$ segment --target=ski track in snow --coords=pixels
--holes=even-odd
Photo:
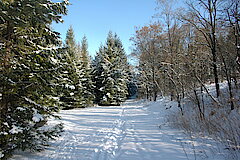
[[[56,141],[52,141],[47,149],[41,152],[37,153],[16,152],[12,160],[62,160],[66,159],[77,160],[183,160],[200,159],[216,159],[213,157],[207,157],[205,153],[200,149],[192,149],[186,147],[193,143],[193,142],[187,138],[181,131],[170,128],[164,120],[165,113],[169,111],[165,109],[169,102],[163,100],[158,102],[148,104],[137,101],[128,101],[121,106],[98,107],[63,111],[60,114],[65,127],[65,131]]]

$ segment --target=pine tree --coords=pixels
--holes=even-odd
[[[66,14],[66,7],[68,0],[60,3],[55,3],[49,0],[6,0],[0,2],[0,58],[0,145],[0,158],[4,159],[11,155],[14,150],[19,149],[42,150],[46,144],[48,140],[58,136],[61,129],[61,125],[57,125],[49,128],[45,127],[49,118],[52,117],[54,112],[58,111],[57,85],[58,77],[58,63],[57,65],[58,50],[53,48],[60,45],[59,37],[59,33],[52,30],[50,26],[53,21],[62,22],[60,14]]]
[[[117,93],[118,95],[116,99],[117,103],[123,102],[126,100],[128,93],[128,89],[127,85],[129,82],[130,78],[129,76],[130,72],[129,65],[127,61],[127,57],[125,52],[121,41],[117,35],[115,33],[114,38],[114,47],[116,51],[116,56],[114,64],[116,67],[115,75],[116,77],[116,82],[118,87],[117,88]]]
[[[81,65],[78,58],[77,58],[80,51],[76,43],[72,26],[71,25],[67,32],[66,36],[65,45],[66,49],[64,50],[61,58],[62,68],[61,74],[62,78],[62,82],[61,87],[62,85],[62,91],[60,95],[61,98],[60,98],[63,110],[64,109],[69,109],[73,108],[82,107],[83,98],[82,93],[82,86],[80,78],[81,70]]]
[[[121,42],[117,35],[113,35],[112,32],[109,32],[105,46],[101,47],[100,48],[95,59],[95,70],[96,94],[96,101],[101,105],[118,105],[126,99],[127,95],[127,78],[126,73],[127,59]]]
[[[100,102],[100,98],[103,96],[101,91],[99,90],[103,85],[102,83],[103,79],[101,75],[102,75],[104,62],[103,59],[103,46],[101,45],[98,52],[96,54],[95,58],[92,63],[92,69],[93,67],[92,75],[93,75],[92,79],[95,87],[94,90],[95,99],[94,103],[98,103]]]
[[[67,30],[65,42],[65,47],[67,48],[67,52],[69,56],[72,60],[70,61],[74,61],[75,57],[76,59],[77,53],[77,46],[75,38],[74,31],[72,26],[70,26],[68,30]]]
[[[64,54],[62,56],[61,61],[63,65],[62,72],[62,77],[63,81],[62,86],[66,86],[62,88],[61,96],[62,106],[64,109],[68,109],[80,107],[88,107],[92,105],[95,97],[93,93],[94,87],[92,80],[91,73],[92,72],[90,64],[90,59],[88,54],[88,50],[87,38],[84,36],[82,40],[81,44],[77,44],[74,37],[74,32],[72,27],[70,27],[67,32],[65,43],[66,50]]]
[[[92,74],[92,69],[90,63],[90,59],[88,51],[88,44],[86,36],[84,36],[81,42],[80,62],[81,66],[80,79],[82,86],[82,92],[83,100],[82,105],[85,107],[87,107],[93,104],[93,101],[95,97],[93,93],[94,87],[93,80],[92,82],[92,77],[91,72]]]

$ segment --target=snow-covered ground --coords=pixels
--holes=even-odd
[[[169,127],[169,124],[165,120],[165,116],[177,105],[165,98],[166,99],[161,99],[156,102],[149,102],[129,100],[121,106],[98,107],[81,109],[69,110],[61,111],[60,114],[65,127],[65,131],[56,141],[52,141],[49,147],[44,151],[37,153],[18,152],[13,156],[12,160],[61,160],[65,159],[80,160],[193,160],[197,159],[222,160],[224,159],[224,153],[220,154],[219,149],[214,141],[210,139],[205,141],[189,139],[182,131]],[[174,106],[170,109],[165,109],[171,106]]]

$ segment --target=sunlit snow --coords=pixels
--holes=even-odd
[[[52,141],[46,150],[38,153],[22,152],[16,152],[11,160],[59,160],[63,159],[76,160],[191,160],[196,159],[219,160],[224,160],[223,156],[214,150],[213,149],[218,149],[216,143],[210,139],[205,142],[199,141],[199,142],[189,138],[181,131],[176,129],[172,129],[165,120],[165,115],[175,109],[179,109],[176,107],[171,107],[171,109],[165,109],[171,106],[177,106],[177,104],[166,99],[161,99],[156,102],[132,101],[128,101],[120,106],[96,107],[82,109],[62,110],[59,115],[63,118],[60,121],[64,123],[64,131],[61,136],[56,141]],[[51,122],[52,124],[59,123],[56,120]],[[209,147],[213,148],[209,151]]]
[[[12,134],[16,134],[20,132],[20,133],[24,131],[19,127],[14,125],[13,125],[11,130],[9,132]]]

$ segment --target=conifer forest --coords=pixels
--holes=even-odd
[[[108,32],[105,39],[95,53],[90,54],[88,36],[77,37],[73,25],[69,27],[63,40],[61,34],[53,29],[52,23],[64,23],[63,17],[68,15],[68,7],[72,5],[68,0],[8,0],[0,0],[0,159],[41,159],[36,156],[26,158],[28,151],[32,154],[41,153],[42,159],[86,159],[99,160],[162,159],[166,160],[197,159],[231,159],[235,160],[240,159],[240,17],[240,0],[184,0],[183,6],[177,5],[181,0],[155,0],[155,13],[151,21],[135,28],[135,32],[128,37],[132,45],[129,54],[119,35],[113,30]],[[78,139],[84,133],[88,133],[89,146],[84,146],[84,138],[75,141],[86,150],[67,151],[69,156],[64,155],[65,150],[60,150],[68,145],[64,142],[71,142],[73,138],[66,140],[71,136]],[[180,131],[184,133],[180,137],[188,138],[191,143],[178,138],[171,148],[175,151],[174,144],[182,150],[173,154],[160,147],[166,147],[161,139],[160,133],[165,137],[166,142],[173,143],[169,132],[176,136]],[[50,157],[51,145],[60,141],[60,149]],[[219,149],[198,149],[205,144],[210,144],[210,139],[214,141],[208,146],[215,146]],[[75,120],[76,124],[71,131],[67,122]],[[102,128],[113,125],[112,132]],[[97,127],[90,132],[85,132],[93,125]],[[103,136],[103,144],[98,140]],[[22,158],[16,157],[20,151]],[[205,138],[200,144],[198,140]],[[116,119],[116,113],[121,115]],[[150,139],[156,139],[155,143]],[[74,127],[76,132],[74,137]]]

